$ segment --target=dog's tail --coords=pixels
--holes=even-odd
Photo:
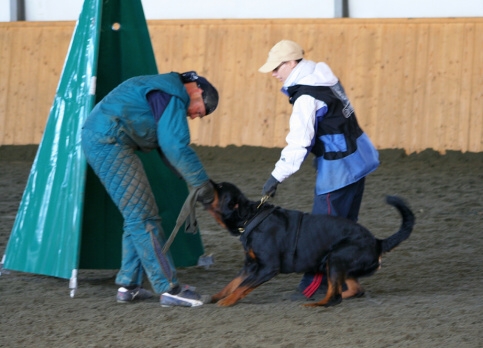
[[[392,250],[409,237],[413,229],[415,222],[415,217],[412,211],[402,199],[398,197],[394,196],[386,196],[386,202],[391,205],[395,207],[400,213],[402,217],[402,222],[399,231],[384,240],[380,240],[381,244],[381,250],[383,254]]]

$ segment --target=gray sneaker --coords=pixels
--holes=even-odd
[[[195,288],[190,286],[186,285],[182,288],[178,286],[170,291],[162,294],[160,298],[160,302],[162,307],[180,306],[187,307],[195,307],[203,305],[204,301],[203,297],[195,291]]]
[[[153,297],[153,294],[149,291],[140,287],[136,287],[135,289],[131,290],[129,290],[121,286],[118,290],[116,298],[117,302],[122,303],[127,303],[132,302],[136,300],[144,300]]]

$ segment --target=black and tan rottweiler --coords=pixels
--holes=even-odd
[[[410,236],[415,222],[414,214],[401,198],[389,195],[386,202],[395,207],[402,216],[402,223],[398,232],[387,238],[381,240],[373,236],[370,231],[361,225],[343,218],[323,215],[315,215],[248,200],[234,184],[224,182],[215,184],[215,200],[205,207],[221,226],[225,227],[233,236],[240,236],[246,255],[244,266],[239,275],[218,293],[212,296],[212,302],[222,306],[234,305],[257,287],[280,273],[294,273],[311,272],[324,274],[327,278],[328,286],[326,296],[318,302],[306,304],[308,306],[329,306],[339,304],[343,298],[357,297],[363,294],[363,290],[357,278],[374,274],[380,267],[382,254],[390,251]],[[346,291],[341,291],[344,283],[348,286]]]

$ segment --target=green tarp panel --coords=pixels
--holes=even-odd
[[[67,279],[75,276],[78,268],[111,269],[119,268],[121,256],[122,217],[84,159],[80,145],[80,129],[93,106],[118,84],[132,76],[157,73],[156,63],[142,7],[140,0],[86,0],[76,26],[41,143],[34,161],[7,246],[4,265],[5,269],[48,275]],[[181,207],[188,194],[187,184],[167,168],[156,151],[148,153],[139,153],[144,165],[160,208],[166,238],[174,227]],[[199,257],[204,253],[200,234],[186,234],[182,227],[170,249],[177,267],[196,266]]]

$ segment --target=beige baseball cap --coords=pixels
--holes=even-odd
[[[298,60],[303,58],[304,52],[301,46],[296,43],[296,42],[288,40],[282,40],[273,46],[269,52],[267,61],[258,71],[263,73],[267,73],[271,72],[281,64],[281,63],[293,60]]]

